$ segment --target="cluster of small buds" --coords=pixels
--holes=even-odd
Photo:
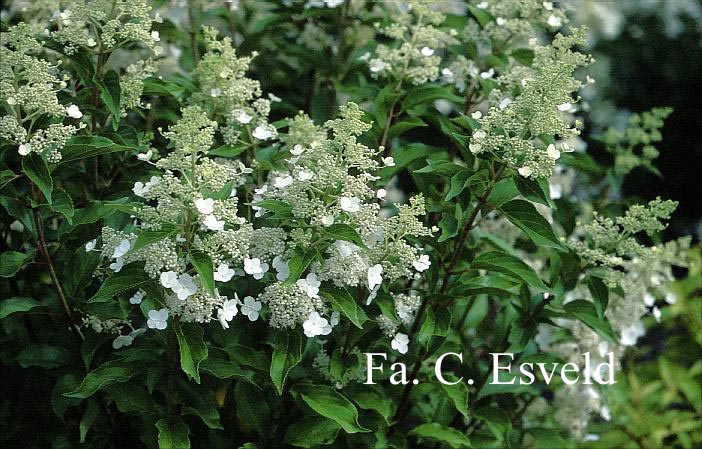
[[[434,9],[431,1],[423,0],[414,0],[407,2],[404,9],[393,14],[394,21],[387,26],[375,25],[380,33],[398,42],[397,46],[378,45],[373,56],[369,53],[361,57],[368,61],[370,73],[374,77],[389,77],[399,82],[406,80],[416,85],[434,81],[439,78],[441,58],[437,53],[447,46],[457,42],[454,36],[458,33],[452,29],[447,32],[440,28],[445,19],[444,15]],[[387,7],[392,7],[389,2]]]
[[[556,31],[568,23],[568,19],[563,9],[557,7],[555,2],[538,0],[512,0],[508,1],[482,0],[477,3],[477,8],[490,14],[494,20],[489,21],[484,28],[484,33],[487,38],[503,43],[512,40],[524,39],[540,34],[543,30]]]
[[[75,0],[63,3],[63,9],[54,12],[50,33],[50,37],[59,43],[63,44],[66,54],[74,54],[81,48],[109,50],[127,43],[142,45],[147,48],[154,50],[156,42],[160,40],[159,32],[151,30],[153,19],[149,16],[151,8],[146,0],[129,0],[117,2],[112,2],[104,0],[87,2],[80,0]]]
[[[335,388],[340,389],[349,384],[354,382],[361,383],[367,378],[364,368],[364,364],[365,356],[358,347],[353,347],[348,353],[347,357],[355,358],[357,363],[346,363],[344,371],[337,374],[331,368],[331,358],[325,349],[322,347],[315,356],[312,366],[319,374],[324,379],[333,384]]]
[[[573,78],[575,69],[589,63],[589,57],[571,49],[574,45],[584,45],[584,35],[582,30],[576,30],[568,37],[558,34],[550,46],[535,46],[534,51],[533,77],[519,86],[521,91],[515,98],[502,101],[496,106],[491,106],[486,115],[476,112],[473,118],[480,124],[480,128],[474,131],[469,146],[471,153],[476,154],[490,152],[515,169],[522,176],[529,178],[547,178],[551,176],[555,165],[562,152],[572,150],[567,142],[552,143],[544,142],[537,136],[547,135],[566,140],[579,135],[578,122],[571,126],[562,115],[572,107],[572,93],[579,88],[580,82]]]

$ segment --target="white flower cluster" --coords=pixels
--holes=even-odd
[[[291,121],[289,131],[276,146],[283,157],[261,185],[252,184],[255,178],[265,176],[235,159],[208,158],[219,124],[208,119],[201,106],[185,107],[182,120],[162,134],[172,141],[173,152],[154,162],[139,158],[161,170],[163,174],[134,184],[133,193],[146,203],[134,210],[135,228],[129,233],[103,228],[101,252],[113,272],[121,272],[126,264],[141,263],[162,296],[148,298],[160,308],[148,311],[148,328],[163,329],[170,318],[204,323],[217,320],[226,330],[240,313],[253,322],[262,316],[272,328],[300,327],[307,337],[329,335],[342,317],[324,297],[340,289],[351,289],[370,303],[381,288],[389,289],[394,285],[402,289],[431,266],[431,260],[408,242],[406,238],[431,235],[418,218],[425,213],[422,197],[413,198],[408,205],[396,205],[397,214],[386,218],[380,215],[380,200],[372,183],[379,178],[375,173],[392,164],[392,160],[379,161],[379,152],[359,143],[355,138],[370,127],[361,120],[362,113],[355,103],[341,107],[341,117],[319,128],[303,115]],[[397,311],[403,323],[409,324],[421,300],[413,293],[396,295]],[[213,289],[201,268],[203,257],[212,263]],[[406,351],[408,342],[395,335],[398,351]],[[129,301],[133,304],[141,303],[145,295],[139,291]],[[89,242],[85,249],[93,250],[97,242]]]

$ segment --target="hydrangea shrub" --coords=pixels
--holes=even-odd
[[[633,115],[626,129],[611,128],[596,138],[611,158],[595,160],[581,135],[588,125],[581,88],[597,88],[588,73],[587,30],[568,26],[568,13],[553,2],[529,0],[367,2],[363,1],[211,2],[83,1],[11,1],[3,13],[0,79],[0,204],[2,208],[2,356],[13,389],[3,401],[3,441],[14,447],[264,448],[269,447],[576,447],[602,434],[623,444],[662,444],[659,436],[615,431],[612,413],[633,414],[626,401],[641,388],[633,374],[613,392],[579,384],[494,385],[489,353],[513,353],[519,362],[577,362],[586,351],[598,362],[612,352],[617,370],[645,331],[644,321],[661,320],[684,294],[672,283],[674,267],[700,268],[689,252],[690,238],[666,242],[660,237],[678,203],[660,198],[645,204],[621,197],[624,176],[640,167],[653,171],[667,107]],[[689,403],[676,436],[686,448],[702,439],[688,425],[700,416],[699,401],[688,387],[701,373],[681,366],[675,374],[685,381],[680,396]],[[387,371],[368,384],[366,353],[387,353],[386,364],[405,362],[408,382],[394,382]],[[444,364],[444,379],[473,379],[445,386],[433,370],[440,353],[463,353],[463,363]]]

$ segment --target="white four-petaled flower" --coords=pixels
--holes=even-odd
[[[141,303],[145,295],[145,291],[139,290],[131,297],[129,299],[130,304],[137,305]]]
[[[238,312],[238,308],[237,307],[239,303],[238,299],[234,299],[228,300],[223,303],[221,308],[217,312],[217,317],[223,329],[228,329],[229,327],[228,322],[232,320],[236,316]]]
[[[269,269],[269,265],[258,258],[244,258],[244,271],[248,274],[252,275],[255,279],[260,280]]]
[[[123,257],[128,252],[131,247],[131,242],[127,239],[122,239],[119,244],[115,247],[112,257],[116,259]]]
[[[342,210],[346,212],[353,213],[360,211],[360,199],[356,197],[348,197],[344,196],[340,198],[340,206]]]
[[[148,311],[148,315],[147,326],[152,329],[156,329],[161,330],[166,329],[167,325],[167,320],[169,316],[168,309],[164,308],[158,310],[153,309]]]
[[[518,172],[519,174],[524,177],[528,177],[532,175],[533,172],[531,168],[527,166],[526,166],[518,168]]]
[[[203,225],[208,229],[212,231],[224,231],[224,224],[225,224],[224,220],[218,220],[215,215],[210,214],[205,216],[203,220]]]
[[[330,325],[327,319],[323,318],[317,311],[311,313],[307,319],[303,324],[303,329],[306,336],[310,338],[314,337],[318,335],[328,335],[332,330]]]
[[[314,298],[319,298],[319,288],[321,284],[317,277],[316,273],[309,273],[305,279],[298,279],[296,283],[302,288],[309,297]]]
[[[241,312],[248,317],[250,321],[256,321],[259,316],[259,312],[262,307],[261,302],[257,300],[250,296],[246,296],[243,303],[241,307]]]
[[[198,288],[190,274],[184,273],[179,276],[173,271],[169,271],[167,272],[162,272],[160,276],[160,281],[163,286],[172,290],[181,301],[198,292]]]
[[[76,119],[82,118],[83,114],[80,110],[77,105],[70,104],[66,109],[66,113],[67,113],[69,117]]]
[[[272,262],[272,267],[277,271],[276,278],[279,281],[285,281],[289,276],[289,266],[287,262],[279,256],[275,256]]]
[[[220,263],[217,269],[214,273],[214,280],[221,282],[226,282],[230,281],[235,274],[235,270],[231,269],[228,264],[224,263]]]
[[[408,350],[409,339],[407,335],[403,333],[396,333],[394,337],[391,342],[392,349],[396,350],[402,354],[406,354]]]
[[[383,279],[382,276],[383,268],[381,264],[377,264],[368,268],[367,275],[368,288],[372,291],[375,287],[381,284]]]
[[[547,147],[547,154],[551,159],[555,160],[559,159],[560,155],[560,151],[556,148],[554,144],[549,144]]]
[[[261,125],[260,125],[256,127],[252,133],[253,137],[259,140],[266,140],[272,137],[272,132],[268,129],[265,127]]]
[[[20,155],[25,156],[29,154],[32,150],[32,144],[30,143],[19,144],[18,152]]]
[[[413,262],[413,266],[418,272],[422,272],[426,270],[430,267],[431,263],[431,262],[428,255],[424,254],[419,257],[419,259]]]
[[[395,162],[393,157],[391,156],[387,156],[389,157],[383,157],[382,160],[383,164],[387,167],[391,167],[395,166]]]
[[[199,198],[194,202],[197,209],[201,214],[206,215],[212,214],[214,210],[214,199],[210,198],[202,199],[204,198]]]
[[[238,121],[243,124],[247,124],[250,123],[253,118],[252,116],[243,111],[242,110],[236,118],[237,120]]]

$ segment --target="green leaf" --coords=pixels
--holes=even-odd
[[[146,367],[143,361],[133,361],[115,360],[101,365],[94,370],[90,371],[83,380],[78,388],[64,395],[68,397],[83,398],[89,397],[102,388],[108,385],[119,382],[125,382],[133,377],[143,371]]]
[[[550,188],[547,180],[543,178],[536,180],[517,175],[513,179],[518,189],[522,196],[531,201],[543,204],[548,207],[554,207],[550,196]]]
[[[350,225],[342,223],[337,224],[333,224],[329,227],[323,228],[323,232],[332,239],[347,241],[355,244],[360,247],[365,249],[366,246],[362,239],[355,229],[353,229]]]
[[[67,349],[59,346],[52,346],[44,344],[32,344],[27,346],[17,355],[16,360],[23,368],[34,366],[38,366],[47,369],[57,368],[68,364],[70,360],[70,354]]]
[[[1,189],[18,177],[12,170],[2,170],[0,173],[0,189]]]
[[[154,410],[155,403],[153,395],[148,392],[143,386],[125,382],[126,383],[118,383],[107,386],[105,390],[114,401],[120,412],[125,413],[148,413]]]
[[[301,397],[307,405],[319,414],[334,421],[342,427],[346,433],[368,432],[368,430],[358,424],[358,412],[355,406],[346,398],[331,387],[320,385],[307,385],[300,388]]]
[[[428,165],[418,170],[415,170],[414,173],[419,174],[429,174],[429,173],[440,176],[450,177],[463,170],[466,168],[462,166],[447,160],[436,160],[428,159],[427,162]]]
[[[511,421],[500,409],[488,406],[483,406],[474,411],[475,416],[484,422],[496,438],[501,441],[505,439],[506,434],[511,430]]]
[[[254,381],[251,373],[244,370],[237,364],[243,362],[237,359],[237,363],[233,362],[224,350],[216,348],[210,348],[208,351],[208,357],[200,363],[199,370],[220,379],[235,379],[242,380],[260,388]]]
[[[391,140],[409,130],[419,127],[428,127],[427,123],[416,117],[408,117],[397,122],[390,127],[388,134],[388,140]]]
[[[608,321],[605,318],[599,319],[594,303],[584,300],[575,300],[564,305],[564,310],[569,314],[581,321],[589,327],[608,340],[617,344],[617,339]]]
[[[100,408],[97,401],[93,400],[88,401],[86,409],[83,414],[80,421],[79,426],[79,441],[81,444],[85,443],[86,436],[88,431],[92,426],[98,417],[100,412]]]
[[[68,194],[64,189],[59,188],[53,191],[53,201],[50,207],[55,212],[60,213],[71,223],[75,212],[74,211],[73,202],[71,198]]]
[[[501,209],[507,219],[522,230],[535,244],[553,248],[562,251],[566,250],[559,238],[555,235],[551,226],[541,214],[539,214],[533,205],[527,201],[523,200],[514,200],[502,205]]]
[[[0,277],[8,278],[13,276],[28,263],[34,259],[35,251],[33,250],[27,254],[14,251],[7,251],[0,254]]]
[[[450,427],[446,427],[436,423],[425,423],[411,430],[410,433],[417,435],[421,437],[431,439],[448,445],[455,449],[470,447],[470,442],[467,436],[462,433],[458,430]]]
[[[320,445],[327,445],[332,443],[336,440],[340,427],[335,421],[318,416],[304,416],[301,420],[294,423],[287,428],[285,436],[285,442],[296,447],[311,448]]]
[[[284,201],[280,200],[271,199],[267,199],[254,203],[254,205],[273,212],[272,218],[279,219],[288,218],[292,217],[292,206],[288,203]]]
[[[158,430],[158,441],[159,449],[188,449],[191,447],[188,435],[189,433],[189,429],[186,423],[179,418],[162,418],[154,424]]]
[[[493,17],[487,11],[478,8],[472,5],[467,5],[470,12],[477,20],[481,27],[485,27],[487,23],[493,20]]]
[[[442,389],[453,403],[457,411],[467,418],[468,418],[468,404],[469,392],[468,388],[464,382],[461,381],[456,384],[452,385],[440,383]],[[458,381],[448,374],[443,376],[450,382]]]
[[[355,391],[350,395],[360,408],[366,410],[372,410],[378,412],[385,420],[388,424],[393,415],[393,403],[389,398],[385,396],[384,391],[376,386],[362,385],[359,389]]]
[[[511,56],[524,65],[531,66],[534,58],[534,51],[530,49],[526,48],[519,48],[512,51]]]
[[[519,192],[513,180],[508,177],[497,182],[492,189],[486,200],[487,204],[494,208],[497,208],[507,202],[518,196]]]
[[[175,331],[179,345],[180,351],[181,369],[191,378],[200,384],[199,364],[208,357],[208,350],[203,339],[203,331],[202,326],[196,323],[181,323],[176,321],[174,324]]]
[[[288,261],[289,273],[288,278],[284,281],[284,285],[293,285],[307,268],[314,258],[315,253],[310,251],[311,252],[304,253],[297,249],[292,258]]]
[[[282,394],[285,381],[290,370],[300,362],[302,358],[302,348],[303,344],[299,332],[294,330],[281,330],[276,333],[270,368],[270,376],[278,394]]]
[[[66,146],[61,150],[62,158],[59,164],[63,164],[77,160],[116,152],[134,150],[131,147],[120,145],[105,137],[99,136],[75,136],[68,140]]]
[[[469,169],[465,169],[460,171],[451,177],[450,183],[450,187],[449,191],[446,196],[445,200],[448,201],[461,194],[468,185],[468,181],[473,174]]]
[[[609,298],[609,290],[601,278],[590,276],[587,279],[587,286],[594,300],[594,303],[597,314],[600,319],[604,319],[604,313],[607,309]]]
[[[441,86],[424,86],[411,90],[405,98],[402,104],[402,110],[406,111],[409,109],[422,104],[432,106],[434,101],[440,99],[444,99],[456,103],[462,103],[465,99],[455,94],[448,88]]]
[[[322,298],[330,302],[334,310],[338,311],[347,318],[357,327],[361,329],[364,322],[366,321],[367,317],[361,308],[359,308],[354,298],[344,289],[323,287],[320,291]]]
[[[88,301],[88,303],[108,302],[115,296],[121,293],[132,290],[136,290],[153,280],[144,272],[143,266],[136,264],[130,264],[122,268],[119,272],[113,274],[105,280],[99,289]]]
[[[33,311],[38,311],[35,309],[46,309],[47,307],[35,299],[27,297],[13,297],[0,301],[0,320],[12,314]]]
[[[94,81],[98,87],[100,92],[100,98],[111,113],[113,121],[112,122],[113,129],[116,130],[119,124],[121,116],[120,105],[120,99],[121,91],[120,86],[119,75],[115,70],[110,70],[104,75],[103,79],[94,78]]]
[[[547,287],[532,268],[517,257],[498,251],[489,251],[478,255],[471,263],[471,268],[476,269],[482,269],[499,272],[522,281],[533,287],[549,292],[552,290]]]
[[[257,431],[261,435],[266,435],[268,431],[270,419],[270,410],[264,394],[261,390],[245,382],[238,382],[234,388],[234,396],[236,399],[236,413],[239,418]]]
[[[32,152],[22,158],[22,165],[23,171],[34,184],[38,186],[46,198],[48,203],[51,204],[52,200],[53,181],[47,163],[41,156],[34,152]]]
[[[64,293],[68,296],[72,297],[80,290],[85,290],[93,280],[92,276],[96,268],[100,261],[101,256],[99,251],[85,251],[84,246],[79,246],[74,253],[71,259],[71,263],[64,266],[63,275],[62,277]]]
[[[200,281],[210,295],[215,295],[215,287],[213,263],[209,256],[203,252],[199,251],[191,251],[190,255],[190,259],[193,265],[200,276]]]

